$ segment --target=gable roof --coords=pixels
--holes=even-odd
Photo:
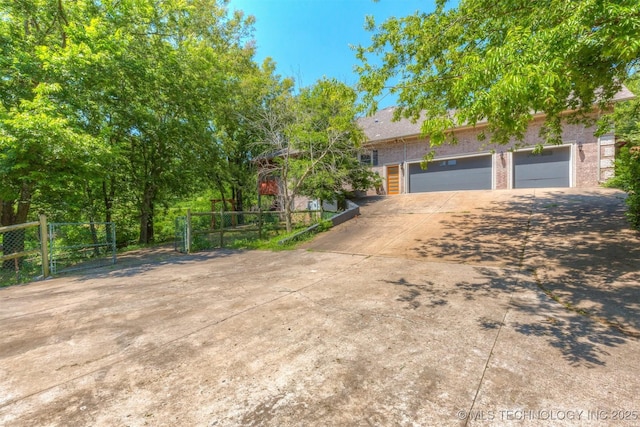
[[[375,141],[384,140],[417,134],[421,133],[421,119],[413,124],[410,119],[402,118],[397,121],[393,121],[393,113],[397,107],[389,107],[378,111],[373,116],[363,117],[358,119],[358,123],[364,132],[368,141]]]
[[[378,111],[372,116],[363,117],[358,119],[358,123],[364,132],[368,141],[380,141],[419,135],[421,132],[421,123],[425,118],[423,114],[418,121],[414,123],[409,119],[403,118],[397,121],[393,121],[393,115],[396,107],[388,107]],[[612,99],[613,102],[620,102],[632,99],[636,97],[628,88],[623,85],[621,89]],[[485,120],[477,122],[477,125],[487,124]],[[458,126],[461,128],[466,126]]]

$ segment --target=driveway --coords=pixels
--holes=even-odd
[[[435,193],[362,200],[361,216],[323,234],[299,250],[279,252],[218,251],[185,256],[168,252],[81,275],[64,277],[0,290],[0,425],[46,425],[200,425],[204,426],[393,425],[639,425],[637,364],[639,360],[640,242],[623,221],[623,195],[617,191],[594,189]]]

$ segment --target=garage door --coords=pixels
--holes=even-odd
[[[409,192],[415,193],[420,192],[461,190],[492,189],[492,160],[491,155],[479,156],[429,162],[426,170],[421,169],[420,164],[409,164]]]
[[[569,147],[555,147],[553,148],[545,148],[541,154],[534,154],[531,152],[518,152],[514,153],[514,188],[534,188],[557,187],[570,187],[570,151]]]

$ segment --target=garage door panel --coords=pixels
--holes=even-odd
[[[491,156],[480,156],[460,159],[441,160],[430,162],[427,169],[423,170],[418,163],[409,165],[409,191],[413,193],[422,192],[464,190],[491,189],[492,185],[492,163]]]
[[[534,154],[530,152],[520,152],[514,153],[514,188],[534,188],[557,187],[570,187],[570,152],[569,147],[558,147],[560,148],[545,149],[542,154]]]

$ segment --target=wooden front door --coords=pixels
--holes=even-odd
[[[391,166],[387,166],[387,195],[396,195],[400,193],[400,182],[399,169],[399,165],[395,165]]]

